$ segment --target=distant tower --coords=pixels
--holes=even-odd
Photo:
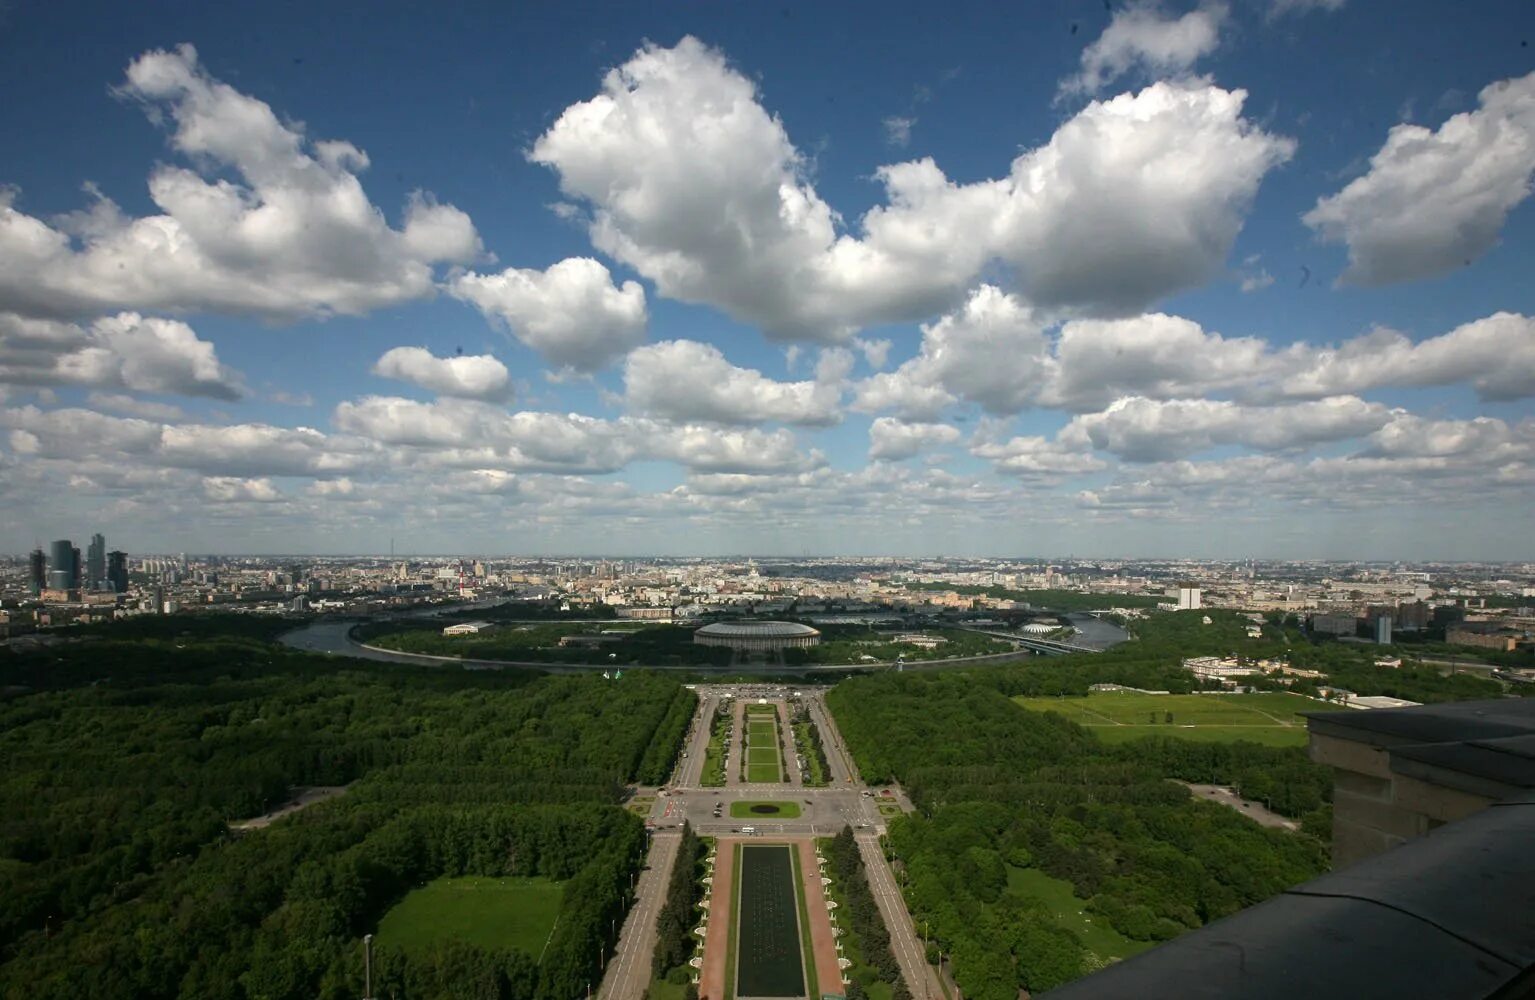
[[[56,590],[69,590],[77,587],[76,556],[77,551],[69,539],[60,539],[51,543],[48,563],[50,567],[47,574],[48,589]]]
[[[127,558],[125,553],[121,551],[113,551],[108,554],[106,577],[110,589],[117,594],[126,594],[128,587],[128,577]]]
[[[1375,628],[1375,640],[1378,645],[1390,645],[1392,641],[1392,632],[1393,620],[1391,615],[1384,614],[1376,616],[1374,624]]]
[[[46,558],[42,548],[37,548],[29,556],[29,577],[31,593],[36,597],[47,585]]]
[[[1178,587],[1178,610],[1197,610],[1202,608],[1202,595],[1201,590],[1198,586],[1191,583],[1180,583]]]
[[[103,534],[97,533],[92,536],[87,552],[85,582],[87,588],[93,590],[99,590],[104,588],[106,580],[106,557],[105,540]]]

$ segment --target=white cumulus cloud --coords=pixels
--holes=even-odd
[[[442,395],[493,401],[504,401],[510,397],[509,373],[505,365],[492,355],[461,356],[438,358],[422,347],[396,347],[382,355],[372,369],[375,375],[406,381]]]
[[[34,319],[0,311],[0,383],[35,385],[71,385],[238,400],[247,393],[241,375],[219,361],[213,344],[203,340],[184,322],[127,312],[100,318],[84,327],[68,322]]]
[[[606,366],[643,341],[647,316],[643,288],[634,280],[615,285],[607,268],[591,258],[568,258],[543,271],[511,268],[497,274],[470,273],[454,278],[449,287],[453,295],[476,306],[487,317],[503,322],[513,335],[556,367],[589,373]]]
[[[627,405],[634,413],[682,422],[703,421],[730,424],[753,424],[771,421],[825,427],[840,421],[841,371],[834,369],[815,381],[779,382],[755,370],[732,365],[715,346],[688,340],[676,340],[643,346],[633,351],[625,361],[624,378]]]
[[[1211,0],[1180,16],[1168,14],[1158,0],[1138,0],[1118,8],[1103,34],[1082,52],[1080,72],[1061,83],[1061,94],[1095,93],[1125,74],[1138,69],[1151,76],[1163,76],[1187,72],[1199,59],[1215,50],[1219,42],[1219,32],[1229,12],[1225,3]]]
[[[869,455],[870,459],[899,460],[910,458],[935,447],[951,444],[959,439],[961,433],[952,426],[934,423],[911,423],[888,417],[879,417],[872,422],[869,430],[870,444]]]
[[[201,66],[191,45],[151,51],[133,61],[119,93],[142,103],[152,119],[169,125],[171,148],[204,170],[162,163],[149,177],[149,195],[162,214],[130,219],[106,197],[52,225],[17,209],[14,191],[0,191],[0,309],[35,316],[76,316],[120,308],[209,310],[288,318],[361,313],[432,294],[436,264],[466,262],[482,254],[480,240],[467,214],[418,193],[407,203],[402,228],[392,228],[364,192],[358,176],[369,164],[366,154],[345,141],[308,139],[301,125],[283,122],[268,105],[213,78]]]
[[[866,325],[920,319],[953,306],[989,262],[1000,258],[1014,266],[1028,296],[1055,306],[1122,314],[1217,274],[1263,175],[1289,157],[1294,143],[1264,132],[1241,117],[1245,94],[1197,81],[1162,83],[1084,108],[1043,146],[1021,154],[1002,178],[957,185],[930,159],[881,166],[875,176],[885,186],[885,202],[864,215],[853,233],[839,233],[839,218],[810,184],[805,160],[778,121],[759,102],[755,85],[704,44],[687,37],[672,48],[648,46],[607,75],[597,97],[568,107],[535,144],[530,157],[557,171],[564,194],[591,207],[590,235],[596,247],[653,280],[660,294],[683,301],[710,304],[778,339],[844,342]]]
[[[1310,402],[1264,407],[1246,406],[1228,401],[1200,399],[1159,401],[1136,396],[1118,400],[1102,412],[1077,416],[1060,432],[1059,441],[1073,448],[1091,446],[1132,462],[1152,462],[1187,457],[1225,444],[1265,451],[1284,451],[1365,436],[1378,430],[1390,421],[1392,412],[1384,406],[1347,395]]]
[[[1369,170],[1337,193],[1320,199],[1302,220],[1324,239],[1348,245],[1349,263],[1340,280],[1348,284],[1381,285],[1441,275],[1481,257],[1495,245],[1510,211],[1529,196],[1535,165],[1535,75],[1490,84],[1480,92],[1480,108],[1451,117],[1437,131],[1406,123],[1392,128],[1383,147],[1371,158]]]

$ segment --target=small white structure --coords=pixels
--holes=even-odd
[[[442,631],[443,636],[474,635],[489,631],[495,628],[493,623],[479,621],[456,624],[446,627]]]

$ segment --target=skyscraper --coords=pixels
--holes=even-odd
[[[31,591],[34,596],[38,595],[47,584],[46,565],[46,558],[42,548],[37,548],[29,556],[30,584]]]
[[[126,594],[128,587],[128,571],[126,554],[121,551],[113,551],[108,554],[106,578],[110,589],[117,594]]]
[[[85,585],[88,589],[99,590],[104,588],[106,581],[106,552],[104,536],[99,533],[93,535],[88,547],[86,564]]]
[[[76,560],[75,554],[77,551],[69,539],[61,539],[53,542],[50,547],[49,569],[47,575],[48,588],[55,590],[69,590],[77,587]]]

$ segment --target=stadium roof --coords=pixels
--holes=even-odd
[[[779,621],[739,621],[711,623],[702,627],[695,633],[722,638],[791,638],[820,635],[819,630],[798,623]]]

